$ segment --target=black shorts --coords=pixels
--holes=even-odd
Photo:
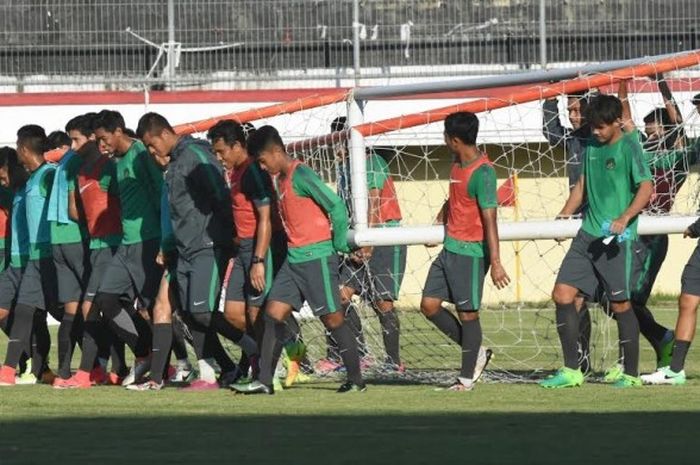
[[[700,242],[695,248],[692,254],[684,268],[681,278],[681,293],[700,297]]]
[[[369,260],[359,265],[347,258],[342,261],[340,272],[340,280],[343,286],[349,287],[357,293],[367,290],[368,297],[374,301],[394,301],[398,299],[400,287],[404,276],[406,266],[407,246],[385,246],[375,247]]]
[[[614,240],[609,244],[605,245],[602,238],[597,238],[580,229],[562,263],[556,280],[556,284],[564,284],[577,288],[588,297],[594,297],[599,286],[603,291],[609,302],[618,302],[630,300],[631,296],[631,277],[633,265],[636,241],[627,240],[621,243]]]
[[[308,303],[315,316],[319,317],[341,310],[339,279],[339,264],[338,255],[333,255],[301,263],[292,263],[285,261],[275,278],[268,297],[268,301],[278,301],[290,305],[294,310],[299,311],[305,299]]]
[[[484,279],[488,268],[486,261],[483,257],[476,257],[458,254],[443,249],[430,267],[423,291],[423,297],[434,298],[453,303],[457,311],[476,311],[480,308],[483,292]]]
[[[117,250],[117,247],[103,247],[105,248],[94,249],[90,250],[90,271],[83,300],[91,302],[93,301],[99,288],[99,286]]]
[[[140,305],[144,308],[150,309],[155,301],[163,271],[162,267],[155,262],[160,249],[160,239],[153,239],[140,243],[119,246],[106,269],[98,288],[98,293],[104,293],[128,295],[139,300]]]
[[[19,285],[16,302],[28,306],[45,310],[54,315],[57,313],[57,292],[58,294],[56,275],[56,270],[53,259],[50,257],[39,259],[29,260],[26,267]]]
[[[58,299],[59,303],[76,302],[81,301],[85,290],[89,274],[89,255],[87,247],[82,243],[75,243],[71,244],[53,244],[53,257],[56,269],[58,285]]]
[[[24,267],[12,267],[10,266],[0,273],[0,308],[9,311],[14,307],[15,302],[20,283],[24,272]]]
[[[197,313],[212,312],[218,309],[221,285],[227,257],[221,252],[213,249],[204,249],[189,257],[179,256],[175,271],[180,303],[184,312]]]
[[[634,252],[634,260],[631,284],[632,290],[631,300],[636,303],[644,305],[648,300],[661,267],[666,257],[668,249],[668,235],[663,234],[659,235],[652,235],[640,236],[638,240],[633,244]]]
[[[246,302],[247,306],[261,307],[264,303],[266,297],[271,287],[273,279],[273,263],[271,250],[267,252],[265,259],[265,275],[266,287],[263,292],[257,291],[252,285],[250,279],[250,271],[255,244],[253,239],[245,239],[241,241],[237,254],[229,263],[228,281],[226,291],[226,300],[236,302]]]

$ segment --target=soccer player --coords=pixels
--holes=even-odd
[[[590,297],[599,285],[604,291],[617,322],[624,372],[613,385],[619,387],[626,387],[642,385],[638,375],[639,347],[639,324],[630,304],[631,292],[632,244],[637,238],[637,216],[650,200],[653,189],[651,174],[636,133],[622,132],[622,104],[618,98],[610,95],[601,95],[592,99],[584,115],[590,125],[594,139],[586,149],[582,174],[559,215],[565,217],[573,214],[586,197],[587,207],[582,226],[563,260],[552,295],[556,306],[556,319],[564,356],[564,366],[539,384],[546,388],[558,388],[578,386],[585,380],[579,366],[576,341],[579,334],[579,320],[574,300],[580,291]]]
[[[380,321],[386,354],[386,360],[382,366],[385,370],[403,372],[404,368],[400,358],[399,338],[400,334],[400,322],[393,303],[397,298],[405,270],[407,249],[406,245],[398,246],[365,247],[352,253],[342,262],[340,274],[341,284],[341,299],[349,321],[358,326],[357,331],[361,333],[361,321],[355,309],[350,305],[352,296],[362,294],[364,290]],[[373,152],[368,152],[366,161],[367,181],[369,193],[369,227],[398,227],[402,218],[401,211],[388,165],[382,157]],[[346,142],[336,146],[336,154],[340,168],[338,176],[338,190],[350,209],[352,201],[348,154]],[[331,129],[336,132],[346,129],[346,121],[344,117],[334,119]]]
[[[83,226],[69,216],[69,193],[75,186],[77,174],[83,159],[73,150],[67,150],[57,163],[54,180],[49,200],[47,217],[50,222],[52,249],[58,287],[58,302],[64,305],[64,310],[58,333],[58,377],[62,379],[70,379],[74,340],[80,334],[74,334],[74,322],[85,288],[89,264],[89,253]],[[71,145],[72,141],[68,134],[56,130],[52,135],[59,140],[56,144]],[[69,121],[67,130],[74,129]]]
[[[17,152],[19,161],[30,174],[24,190],[26,206],[26,220],[29,242],[29,258],[18,288],[13,314],[14,318],[10,334],[5,361],[0,371],[0,386],[14,385],[16,368],[23,354],[39,354],[38,364],[33,362],[32,373],[38,380],[47,368],[46,364],[50,342],[50,338],[46,324],[46,311],[50,312],[59,321],[61,317],[56,306],[56,293],[55,270],[51,254],[51,245],[50,226],[46,216],[48,211],[48,198],[54,179],[55,166],[45,162],[44,155],[48,142],[44,129],[36,125],[27,125],[20,128],[17,134]],[[36,335],[36,347],[32,347],[32,332]]]
[[[261,170],[246,150],[246,137],[244,128],[234,121],[226,120],[218,123],[209,130],[207,136],[211,142],[215,154],[230,176],[231,199],[238,252],[232,263],[227,287],[224,313],[228,321],[240,330],[245,331],[249,323],[255,329],[261,327],[258,316],[269,291],[276,268],[274,263],[272,246],[285,252],[286,242],[278,213],[272,204],[272,181],[269,174]],[[262,336],[261,331],[257,331],[256,342],[261,344]],[[254,374],[258,367],[253,366]]]
[[[548,99],[543,102],[543,127],[542,131],[549,144],[554,147],[564,144],[566,160],[566,172],[570,190],[576,185],[581,173],[582,161],[585,150],[590,141],[590,128],[584,118],[584,114],[591,94],[572,94],[567,96],[567,115],[572,129],[564,127],[560,122],[557,99]],[[578,296],[576,302],[580,321],[579,323],[580,333],[578,341],[579,347],[579,358],[582,370],[585,374],[590,371],[590,353],[591,321],[588,307],[584,297]],[[583,204],[574,214],[582,214],[585,207]]]
[[[122,233],[120,245],[113,257],[109,258],[110,250],[101,253],[109,259],[85,319],[85,332],[89,340],[100,341],[99,314],[107,321],[121,340],[125,342],[136,356],[135,366],[123,381],[125,385],[131,384],[148,372],[150,347],[152,336],[149,325],[140,315],[151,308],[159,287],[162,271],[156,260],[160,247],[160,198],[163,181],[162,174],[151,158],[142,142],[127,136],[123,116],[115,111],[103,110],[93,120],[94,133],[97,140],[103,143],[107,151],[115,154],[116,170],[116,190],[119,194]],[[73,377],[75,387],[90,387],[90,370],[97,354],[94,350],[84,350],[80,369]],[[136,298],[140,309],[132,318],[122,306],[123,297]],[[101,176],[102,172],[96,172],[93,176]]]
[[[239,345],[250,358],[257,350],[254,340],[238,329],[229,324],[218,309],[222,275],[231,252],[234,236],[230,194],[223,175],[223,170],[207,142],[190,137],[177,135],[165,117],[155,113],[146,113],[139,121],[137,132],[161,166],[167,166],[165,178],[170,216],[177,253],[176,277],[181,305],[191,323],[190,327],[198,360],[205,360],[204,344],[207,336],[218,333]],[[228,359],[228,366],[222,367],[221,385],[232,384],[239,375],[236,365]],[[216,389],[220,386],[212,376],[204,377],[200,374],[200,379],[190,384],[190,390]]]
[[[478,311],[481,305],[484,278],[489,268],[493,283],[500,289],[506,287],[510,280],[501,263],[497,223],[496,173],[485,153],[481,152],[476,145],[479,126],[478,118],[473,113],[459,112],[448,115],[445,121],[444,137],[446,145],[454,157],[450,177],[449,196],[438,217],[438,221],[447,224],[443,249],[431,266],[426,281],[421,302],[421,312],[439,329],[462,348],[462,363],[460,373],[454,384],[447,389],[454,391],[471,391],[489,360],[491,354],[480,354],[482,334]],[[454,303],[459,319],[441,306],[444,301]]]
[[[24,268],[28,259],[29,252],[24,187],[27,177],[26,171],[18,162],[16,150],[9,147],[1,147],[0,152],[0,182],[3,203],[0,209],[0,215],[5,214],[9,216],[2,222],[9,231],[9,237],[5,236],[10,241],[3,243],[10,246],[10,250],[5,252],[9,257],[7,264],[0,273],[0,328],[9,336],[9,317],[14,305],[16,295]],[[6,201],[10,201],[7,207]]]
[[[9,147],[2,147],[0,150],[0,166],[4,168],[4,173],[0,179],[0,272],[4,271],[7,267],[8,252],[7,247],[10,243],[8,240],[10,235],[11,227],[10,221],[14,192],[10,185],[11,185],[8,165],[10,157],[16,161],[17,154],[15,150]]]
[[[338,252],[346,253],[350,251],[347,242],[347,211],[342,200],[327,187],[314,171],[288,154],[277,130],[271,126],[262,126],[247,140],[248,151],[275,180],[278,207],[288,239],[288,250],[287,259],[274,279],[265,309],[265,327],[258,379],[250,383],[233,385],[232,388],[238,392],[255,394],[260,393],[273,394],[272,377],[276,365],[275,348],[278,339],[285,330],[287,318],[291,315],[292,309],[300,309],[305,299],[314,313],[319,318],[338,344],[347,372],[347,381],[338,388],[339,393],[367,390],[361,373],[357,342],[345,321],[339,294]]]

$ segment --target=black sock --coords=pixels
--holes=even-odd
[[[326,342],[327,346],[326,351],[326,359],[340,363],[340,357],[339,352],[336,341],[335,341],[328,330],[325,334],[326,338]]]
[[[360,356],[365,356],[369,354],[367,347],[362,328],[362,322],[355,305],[349,304],[345,311],[345,322],[348,326],[356,340],[358,349]]]
[[[150,372],[151,374],[151,379],[157,383],[163,383],[163,374],[169,358],[171,344],[172,342],[172,323],[161,323],[153,325],[152,359]]]
[[[625,311],[616,313],[620,344],[625,374],[636,377],[638,376],[639,356],[639,324],[633,310],[632,312],[630,307]]]
[[[259,370],[258,381],[269,386],[273,384],[273,377],[279,354],[277,347],[282,345],[278,343],[278,335],[284,332],[283,323],[278,323],[277,321],[265,314],[260,316],[264,319],[264,331],[262,341],[262,346],[260,351]]]
[[[333,338],[337,341],[340,354],[346,369],[348,381],[358,385],[363,384],[362,376],[361,372],[358,345],[353,333],[345,322],[338,327],[331,330]]]
[[[564,359],[564,364],[567,368],[574,369],[579,369],[577,343],[579,336],[579,318],[574,303],[568,304],[556,304],[556,315],[557,329],[562,347]]]
[[[633,309],[636,316],[641,334],[647,339],[654,349],[654,350],[658,352],[660,346],[668,331],[668,329],[656,322],[650,310],[645,305],[633,304]]]
[[[34,321],[32,335],[32,372],[39,380],[44,371],[48,369],[48,358],[51,345],[51,341],[46,320],[47,316],[46,312],[37,310],[34,315]]]
[[[588,373],[591,368],[590,351],[591,329],[592,329],[589,309],[584,301],[578,313],[579,317],[579,331],[578,344],[580,348],[579,365],[583,373]]]
[[[73,327],[73,323],[75,319],[75,315],[65,313],[60,324],[58,335],[58,375],[64,379],[68,379],[71,375],[71,363],[73,352],[73,341],[72,337]]]
[[[378,311],[378,316],[382,329],[382,335],[386,353],[390,363],[398,366],[401,363],[400,358],[400,347],[399,343],[400,331],[400,322],[396,310],[392,309],[391,311],[385,312]]]
[[[434,325],[454,342],[461,345],[461,337],[462,331],[460,322],[452,313],[441,307],[434,315],[427,317]]]
[[[684,365],[685,361],[691,342],[689,341],[676,340],[674,344],[670,369],[677,373],[684,369]]]
[[[84,324],[82,347],[82,355],[79,370],[90,372],[93,368],[99,351],[98,342],[100,340],[101,334],[100,328],[103,324],[103,322],[95,319],[90,315]]]
[[[474,320],[462,321],[462,361],[460,377],[471,379],[474,377],[474,372],[480,347],[482,342],[482,332],[479,318]]]
[[[15,304],[14,317],[6,352],[5,365],[16,368],[22,354],[31,355],[31,350],[32,328],[36,309],[23,304]]]
[[[129,371],[126,363],[125,350],[126,347],[123,341],[119,340],[116,336],[112,334],[112,341],[109,348],[109,356],[111,363],[110,371],[122,377],[126,376]]]

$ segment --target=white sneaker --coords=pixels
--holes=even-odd
[[[192,380],[195,373],[191,365],[189,364],[177,364],[175,373],[170,377],[169,382],[172,383],[186,383]]]
[[[137,382],[141,382],[145,376],[150,370],[151,362],[151,358],[149,357],[135,364],[131,369],[129,373],[122,382],[122,386],[126,387]]]
[[[672,371],[669,367],[662,367],[653,373],[645,375],[641,375],[641,379],[644,384],[657,385],[681,385],[686,383],[686,375],[684,369],[677,373]]]
[[[473,383],[475,383],[479,380],[483,373],[493,356],[492,350],[484,346],[480,346],[472,380]]]
[[[138,384],[133,384],[126,386],[126,390],[137,391],[158,391],[163,389],[163,383],[157,383],[151,380],[146,381],[146,382]]]

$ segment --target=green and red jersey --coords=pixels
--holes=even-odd
[[[446,214],[446,232],[444,244],[445,249],[457,254],[483,258],[485,254],[484,241],[485,237],[481,214],[481,210],[497,207],[496,173],[486,155],[482,154],[476,160],[466,163],[454,162],[450,174],[449,198]]]
[[[122,237],[122,228],[120,204],[115,163],[105,155],[100,155],[96,159],[83,165],[77,177],[77,183],[83,212],[90,239],[90,249],[97,249],[116,246],[120,244]]]
[[[393,180],[390,174],[388,165],[382,157],[375,153],[371,153],[367,160],[367,181],[369,190],[379,190],[379,224],[385,224],[391,222],[399,222],[402,218],[401,212]]]
[[[272,193],[272,182],[269,174],[260,169],[259,165],[250,157],[240,166],[233,169],[230,175],[230,182],[232,209],[234,222],[237,236],[241,239],[251,239],[255,237],[257,228],[257,216],[256,209],[262,206],[271,205]],[[278,231],[283,228],[276,210],[271,212],[272,231]]]
[[[299,263],[332,255],[336,251],[347,251],[347,234],[348,226],[347,211],[343,202],[319,177],[312,169],[297,160],[293,160],[287,174],[277,176],[275,183],[279,211],[288,239],[288,260],[292,263]]]

